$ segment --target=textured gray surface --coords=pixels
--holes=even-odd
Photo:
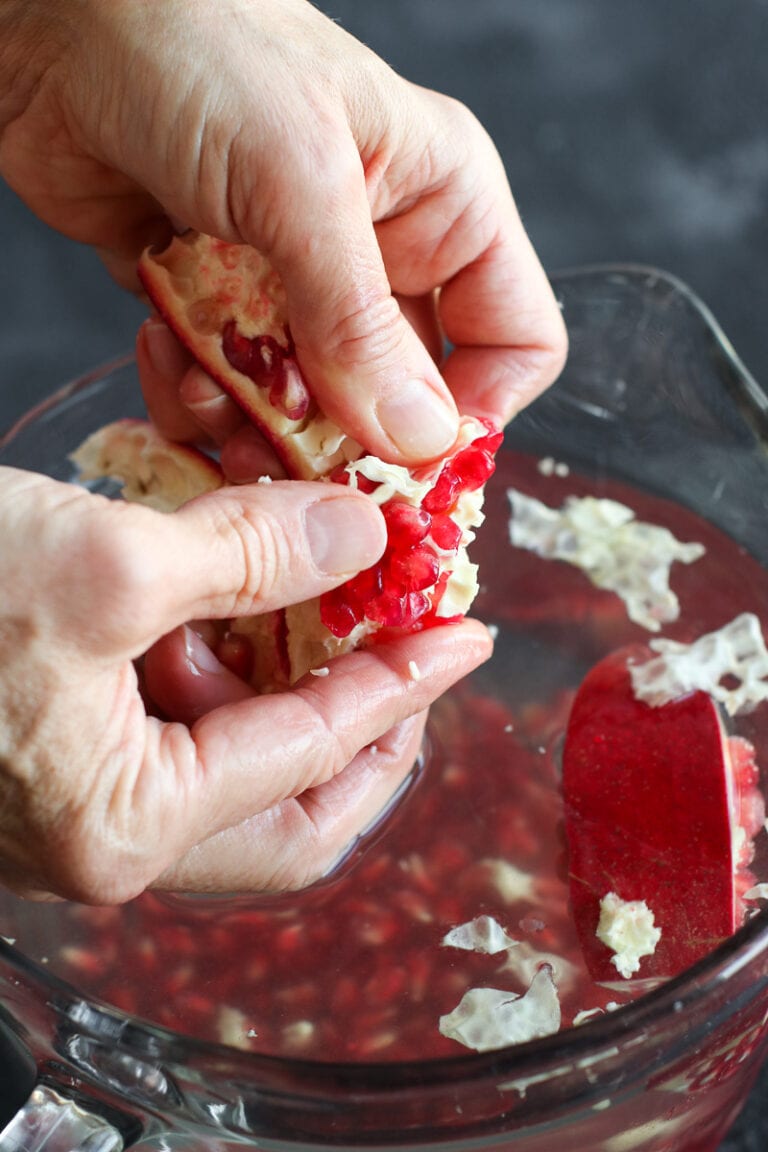
[[[505,161],[526,225],[549,271],[583,262],[635,262],[657,265],[680,276],[705,300],[756,377],[768,384],[768,326],[763,315],[768,292],[768,2],[758,0],[530,0],[327,0],[319,4],[412,80],[447,91],[468,103],[491,131]],[[0,426],[5,426],[36,399],[69,378],[129,347],[143,309],[110,284],[94,255],[49,233],[0,185],[0,235],[4,266],[0,281]],[[767,1074],[722,1152],[764,1152],[768,1145]]]

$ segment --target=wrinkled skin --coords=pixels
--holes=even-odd
[[[454,440],[457,408],[504,421],[556,377],[566,350],[562,322],[542,271],[521,226],[498,157],[475,118],[453,101],[410,85],[303,0],[4,0],[0,5],[0,173],[42,219],[75,240],[95,245],[118,281],[135,289],[135,261],[145,244],[163,242],[179,224],[262,248],[285,280],[296,353],[324,409],[372,452],[407,464],[439,456]],[[383,545],[380,513],[362,496],[347,520],[360,547],[335,534],[330,575],[312,561],[306,507],[332,498],[302,485],[224,489],[168,519],[5,468],[0,481],[0,628],[4,657],[0,681],[0,880],[19,893],[106,903],[125,900],[149,885],[217,890],[295,887],[319,875],[384,804],[412,765],[426,706],[489,654],[488,634],[474,623],[436,630],[340,660],[332,675],[278,696],[253,699],[243,684],[220,667],[185,621],[255,612],[318,594],[376,559]],[[163,431],[177,438],[196,438],[202,429],[223,445],[232,479],[253,479],[259,447],[227,401],[153,319],[139,335],[138,358],[150,410]],[[170,723],[146,716],[134,661],[149,649],[145,674]],[[441,331],[455,347],[438,369]],[[416,660],[422,678],[408,676],[408,661]]]

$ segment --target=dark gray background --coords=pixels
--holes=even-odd
[[[407,77],[465,100],[490,130],[504,158],[523,218],[548,270],[600,261],[649,263],[678,274],[705,300],[758,380],[768,385],[768,130],[768,0],[326,0],[321,5]],[[93,254],[48,232],[0,182],[0,427],[5,427],[39,397],[84,370],[130,347],[144,309],[111,285]],[[764,1152],[768,1145],[768,1106],[761,1103],[768,1085],[767,1074],[722,1152]]]

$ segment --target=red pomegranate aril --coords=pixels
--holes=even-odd
[[[350,475],[345,464],[339,464],[328,475],[328,481],[346,486],[348,486],[350,482]]]
[[[397,549],[413,547],[421,542],[431,530],[432,518],[426,508],[414,506],[402,500],[392,499],[381,507],[387,526],[389,547]]]
[[[390,592],[385,592],[374,600],[368,607],[366,614],[369,620],[386,627],[401,627],[405,618],[404,597],[396,595]]]
[[[369,495],[375,492],[380,487],[380,483],[360,473],[356,473],[356,484],[358,489],[364,493]]]
[[[387,586],[390,586],[390,580],[401,592],[417,592],[432,587],[437,581],[440,571],[440,566],[437,556],[428,546],[420,546],[401,553],[396,553],[389,558]]]
[[[364,616],[366,607],[370,601],[381,594],[384,589],[382,565],[378,563],[362,571],[348,581],[341,590],[347,601],[354,611],[359,614],[359,620]]]
[[[327,627],[332,634],[338,638],[346,638],[363,618],[353,608],[346,597],[345,590],[341,588],[332,590],[320,596],[320,615],[322,623]]]
[[[462,535],[462,529],[447,513],[436,513],[432,518],[430,533],[431,538],[438,547],[448,552],[453,552],[458,548]]]
[[[261,335],[253,338],[247,337],[238,331],[236,324],[233,319],[225,325],[222,332],[222,351],[230,365],[250,379],[260,387],[267,389],[270,403],[290,419],[297,420],[305,417],[310,403],[310,397],[297,366],[286,357],[287,349],[282,347],[275,338],[269,335]]]
[[[400,595],[396,595],[390,592],[385,592],[369,605],[366,615],[372,621],[388,628],[408,628],[417,622],[429,609],[429,601],[423,592],[416,591]]]
[[[234,321],[230,321],[225,326],[222,332],[222,350],[228,362],[236,370],[254,379],[254,372],[259,365],[254,366],[254,342],[239,332]]]
[[[476,445],[480,446],[491,453],[495,453],[504,441],[504,432],[496,429],[488,419],[481,419],[480,422],[490,430],[487,435],[472,442]]]
[[[269,397],[274,406],[280,410],[290,419],[299,421],[305,417],[310,405],[310,395],[302,378],[297,365],[282,356],[278,362],[274,380],[270,388]]]
[[[462,491],[473,491],[483,486],[494,472],[495,465],[493,457],[490,451],[482,446],[482,442],[475,441],[459,453],[452,462],[453,470],[458,476]]]
[[[422,505],[431,514],[446,512],[453,506],[460,492],[460,481],[459,476],[455,474],[449,461],[443,467],[434,486],[425,496]]]

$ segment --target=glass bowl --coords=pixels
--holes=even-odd
[[[412,977],[410,943],[404,937],[372,982],[361,967],[342,971],[341,935],[311,953],[306,996],[346,984],[351,1000],[334,1022],[337,1048],[303,1048],[300,1030],[281,1048],[254,1034],[236,995],[254,954],[227,951],[227,926],[264,911],[257,898],[225,901],[151,897],[152,913],[27,904],[5,894],[0,905],[0,1061],[8,1071],[0,1095],[0,1150],[45,1148],[268,1149],[277,1152],[360,1148],[549,1152],[561,1140],[584,1152],[714,1152],[745,1100],[768,1046],[768,912],[756,912],[739,931],[691,968],[660,986],[644,986],[576,1026],[515,1046],[481,1054],[414,1038],[339,1057],[377,991],[396,1002]],[[708,311],[682,283],[654,269],[616,266],[574,270],[553,278],[571,338],[569,363],[560,381],[511,425],[487,497],[488,519],[475,545],[482,583],[476,613],[499,630],[494,658],[434,708],[421,772],[394,811],[356,848],[342,869],[306,895],[264,903],[272,926],[314,901],[329,915],[397,841],[402,872],[424,873],[421,839],[435,834],[418,813],[435,773],[445,783],[466,768],[479,776],[506,738],[529,769],[513,817],[526,816],[513,837],[540,865],[552,890],[563,884],[556,785],[559,753],[569,701],[586,670],[601,656],[641,634],[611,594],[588,590],[580,572],[566,578],[510,548],[508,488],[524,481],[549,492],[551,505],[580,484],[595,495],[624,494],[686,525],[699,525],[723,560],[712,581],[686,583],[686,628],[703,631],[744,598],[764,617],[768,584],[766,397],[741,364]],[[75,480],[68,454],[92,431],[116,417],[143,414],[133,361],[129,356],[66,387],[19,422],[0,443],[0,463]],[[464,890],[505,796],[490,793],[486,804],[446,807],[454,851],[437,886],[424,879],[426,908]],[[184,949],[208,956],[182,995],[169,991],[168,974]],[[768,726],[759,708],[746,723],[747,734],[768,765]],[[768,853],[760,834],[755,871],[768,879]],[[266,1000],[284,995],[279,972],[269,974]],[[405,999],[397,1028],[422,1017]],[[545,932],[532,910],[524,930]],[[411,887],[410,923],[420,922]],[[217,1010],[218,1032],[211,1032],[211,1003]]]

